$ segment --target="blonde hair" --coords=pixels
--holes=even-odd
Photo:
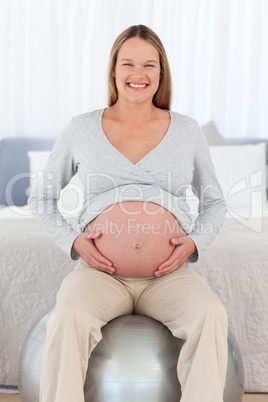
[[[118,98],[118,94],[115,79],[113,75],[116,66],[118,53],[124,42],[131,38],[136,37],[148,41],[158,50],[160,63],[160,70],[161,72],[159,85],[158,89],[153,98],[153,103],[156,107],[169,110],[171,101],[171,77],[169,65],[165,50],[163,45],[156,33],[146,26],[142,25],[134,25],[123,31],[116,39],[111,49],[109,66],[108,79],[108,103],[110,107],[115,104]]]

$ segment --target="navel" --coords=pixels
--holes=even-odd
[[[139,249],[142,247],[142,244],[137,242],[132,245],[133,248],[138,250]]]

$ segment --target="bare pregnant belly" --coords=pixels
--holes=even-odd
[[[95,245],[103,256],[111,260],[115,269],[115,274],[127,277],[152,277],[158,266],[170,256],[174,248],[170,242],[170,238],[185,235],[185,234],[174,216],[164,208],[154,203],[135,201],[129,201],[115,204],[104,211],[88,224],[85,231],[99,231],[103,234],[100,238],[95,240]]]

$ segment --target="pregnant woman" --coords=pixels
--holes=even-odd
[[[168,327],[174,336],[185,340],[177,366],[178,377],[182,388],[181,402],[222,402],[227,363],[227,321],[225,309],[203,279],[189,267],[189,262],[196,262],[200,254],[214,239],[224,219],[225,207],[221,190],[215,176],[207,144],[197,123],[189,117],[170,111],[171,81],[166,53],[158,36],[150,28],[141,25],[128,28],[116,39],[111,51],[109,73],[109,107],[80,115],[72,119],[57,141],[45,169],[43,179],[39,180],[29,199],[29,204],[35,217],[62,249],[79,262],[76,268],[64,279],[57,295],[56,307],[49,320],[42,368],[40,402],[84,402],[83,387],[90,353],[101,339],[101,328],[109,321],[123,314],[141,314],[154,318]],[[79,218],[79,228],[75,229],[62,217],[57,208],[60,192],[77,172],[84,187],[84,202]],[[185,194],[190,184],[199,199],[199,214],[195,221],[191,215]]]

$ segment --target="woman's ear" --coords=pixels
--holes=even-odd
[[[115,72],[114,70],[112,73],[113,78],[114,77],[115,78],[116,77]]]

